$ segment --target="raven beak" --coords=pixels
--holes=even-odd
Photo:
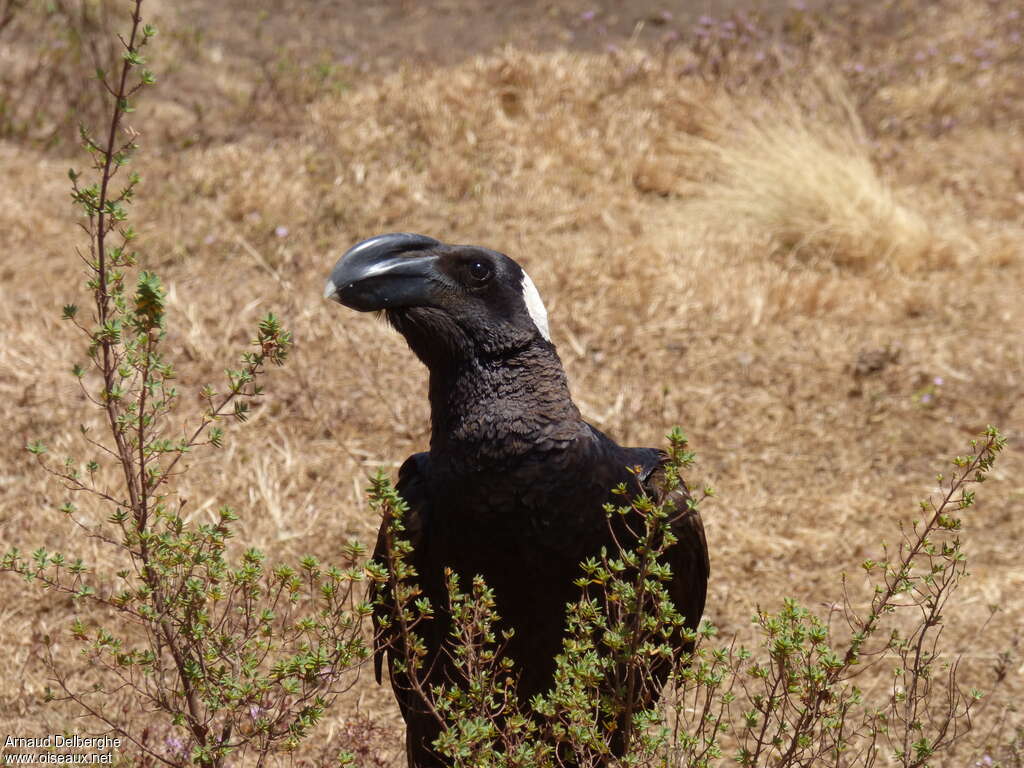
[[[376,236],[360,243],[350,249],[338,260],[325,286],[324,297],[359,311],[373,311],[430,304],[432,286],[439,276],[436,270],[437,255],[429,251],[443,243],[419,234],[396,233]]]

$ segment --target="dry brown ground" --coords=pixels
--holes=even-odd
[[[320,301],[324,278],[340,252],[362,237],[384,231],[415,231],[499,249],[524,263],[543,294],[575,397],[588,419],[624,443],[658,445],[670,425],[682,425],[700,456],[697,474],[719,490],[704,512],[714,566],[706,615],[727,632],[747,637],[754,606],[776,608],[783,594],[819,607],[839,598],[839,577],[890,540],[951,456],[990,422],[1009,432],[1013,443],[966,524],[971,573],[947,619],[947,651],[965,656],[964,682],[992,689],[997,655],[1010,653],[1009,673],[973,736],[947,763],[965,766],[1004,747],[1021,714],[997,723],[998,705],[1024,693],[1020,616],[1024,606],[1024,488],[1018,438],[1024,426],[1024,227],[1024,21],[1013,2],[896,2],[828,17],[823,31],[793,12],[781,45],[752,38],[697,57],[691,32],[598,51],[501,49],[461,61],[424,58],[400,68],[347,69],[326,87],[302,64],[261,73],[222,41],[245,37],[213,15],[199,44],[182,30],[198,23],[161,6],[168,83],[139,108],[144,185],[133,213],[145,258],[170,287],[172,346],[185,392],[216,379],[250,337],[258,315],[273,309],[296,334],[293,359],[270,377],[267,400],[209,463],[196,463],[181,489],[195,520],[228,502],[243,514],[246,541],[279,561],[310,552],[328,560],[350,536],[369,542],[377,528],[361,492],[368,473],[424,448],[429,437],[424,373],[385,325]],[[5,425],[0,476],[0,549],[15,544],[99,557],[54,511],[63,492],[27,459],[24,442],[43,437],[57,454],[76,450],[77,426],[95,419],[66,371],[84,350],[59,317],[60,303],[84,300],[64,170],[83,161],[9,141],[1,144],[0,233],[4,255],[0,270],[0,417]],[[66,627],[68,606],[8,578],[0,580],[0,635],[5,671],[0,688],[0,732],[29,736],[72,727],[68,712],[42,704],[41,637]],[[343,745],[363,712],[385,729],[374,737],[383,762],[393,756],[401,726],[389,692],[365,679],[329,718],[315,744]],[[547,31],[550,7],[530,22]],[[562,9],[566,27],[589,22]]]

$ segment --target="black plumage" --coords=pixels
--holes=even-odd
[[[546,314],[532,282],[513,259],[485,248],[447,245],[423,235],[389,234],[366,240],[344,254],[332,272],[325,295],[360,311],[382,310],[428,369],[432,428],[429,452],[415,454],[401,466],[397,488],[409,506],[407,528],[423,590],[436,608],[446,605],[443,569],[452,568],[466,584],[477,573],[494,589],[504,625],[515,630],[507,648],[519,674],[518,693],[523,701],[550,688],[565,626],[565,605],[578,596],[579,563],[612,543],[603,504],[624,502],[609,491],[624,482],[634,495],[642,489],[656,497],[657,475],[666,457],[655,449],[622,447],[583,420],[570,395],[564,370],[548,335]],[[672,597],[690,627],[696,627],[703,611],[709,567],[702,523],[679,491],[674,529],[679,541],[669,552],[673,570]],[[392,683],[406,722],[409,766],[443,765],[429,747],[439,728],[388,658]],[[450,662],[439,650],[449,629],[441,611],[425,628],[429,683],[446,680]]]

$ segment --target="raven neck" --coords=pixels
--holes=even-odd
[[[473,466],[502,461],[534,452],[548,452],[570,445],[586,427],[576,406],[572,401],[564,371],[554,347],[548,342],[538,342],[505,356],[466,359],[452,365],[430,370],[430,397],[432,426],[431,451],[433,455],[461,458]]]

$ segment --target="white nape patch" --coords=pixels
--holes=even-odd
[[[550,341],[549,329],[547,312],[539,293],[535,285],[527,273],[523,270],[522,288],[525,305],[531,317],[541,334],[546,340]]]
[[[328,279],[326,283],[323,297],[326,299],[333,299],[337,297],[338,293],[338,288],[332,280]]]

